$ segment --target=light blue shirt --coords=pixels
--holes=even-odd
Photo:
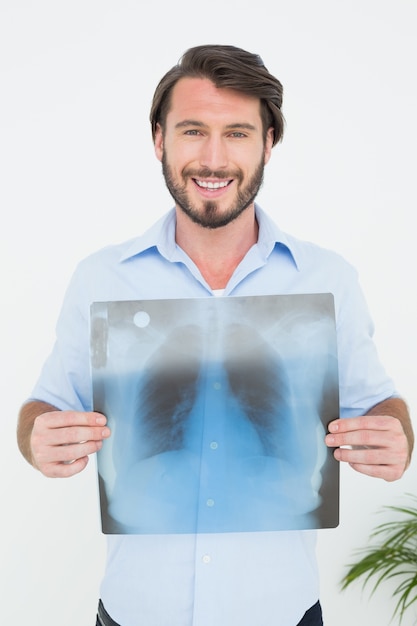
[[[268,531],[188,534],[110,535],[107,566],[101,589],[102,602],[114,620],[125,626],[229,626],[234,623],[243,626],[294,626],[308,608],[317,601],[319,592],[315,550],[315,531]],[[32,396],[62,409],[89,410],[93,408],[89,348],[90,338],[89,323],[91,303],[127,300],[213,297],[213,292],[196,266],[175,241],[175,212],[173,209],[142,236],[116,246],[108,247],[92,255],[80,263],[69,285],[57,326],[57,340],[52,353],[46,362]],[[363,414],[373,406],[396,393],[393,384],[381,365],[372,339],[373,327],[355,270],[337,254],[283,233],[260,208],[256,207],[259,230],[258,242],[250,249],[233,274],[224,292],[224,296],[333,293],[335,305],[339,375],[340,415],[346,417]]]

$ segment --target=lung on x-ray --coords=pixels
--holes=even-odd
[[[102,528],[104,533],[143,534],[252,532],[333,527],[339,522],[339,466],[324,443],[328,423],[339,416],[337,351],[333,295],[327,294],[292,295],[99,302],[91,306],[91,357],[94,409],[105,414],[112,432],[97,456]]]

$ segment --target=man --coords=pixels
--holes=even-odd
[[[97,452],[111,435],[104,416],[93,411],[89,359],[89,307],[92,302],[148,299],[332,293],[335,301],[339,362],[340,416],[351,418],[331,421],[325,441],[338,461],[346,462],[359,472],[390,481],[399,479],[409,464],[413,445],[413,434],[407,408],[379,363],[371,337],[372,327],[354,270],[336,254],[297,240],[281,232],[254,202],[274,145],[283,137],[282,86],[257,56],[232,46],[201,46],[188,50],[179,63],[164,76],[156,90],[150,115],[156,155],[161,162],[167,186],[176,207],[143,236],[93,255],[81,264],[70,283],[58,324],[56,345],[29,400],[21,409],[18,430],[19,447],[28,461],[46,476],[69,477],[85,469],[89,455]],[[178,534],[109,535],[108,563],[102,586],[97,624],[189,626],[271,625],[288,626],[322,624],[314,550],[314,531],[279,531]]]

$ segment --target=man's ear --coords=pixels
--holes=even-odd
[[[157,123],[155,132],[154,145],[155,154],[159,161],[162,161],[163,155],[163,131],[161,125]]]

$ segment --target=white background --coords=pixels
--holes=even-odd
[[[105,554],[105,540],[100,533],[94,459],[83,474],[69,480],[44,479],[19,456],[15,441],[16,413],[29,393],[53,341],[55,323],[66,285],[78,260],[96,249],[139,234],[172,205],[153,152],[148,119],[149,106],[156,83],[189,46],[205,43],[233,44],[261,54],[267,67],[284,82],[287,129],[283,144],[275,148],[258,201],[286,231],[339,251],[358,268],[376,326],[376,339],[382,360],[416,414],[416,247],[415,240],[417,115],[416,58],[417,5],[415,0],[257,0],[149,2],[145,0],[0,1],[0,121],[1,285],[2,413],[1,417],[0,620],[11,626],[88,626],[95,623],[95,611]],[[391,512],[377,513],[382,506],[404,504],[406,492],[417,492],[416,460],[401,482],[390,484],[356,474],[343,466],[340,528],[319,532],[319,553],[326,626],[388,626],[394,604],[390,598],[392,583],[386,583],[372,598],[357,585],[341,593],[339,582],[356,549],[366,545],[371,527],[392,517]],[[404,626],[414,624],[415,612],[404,620]]]

